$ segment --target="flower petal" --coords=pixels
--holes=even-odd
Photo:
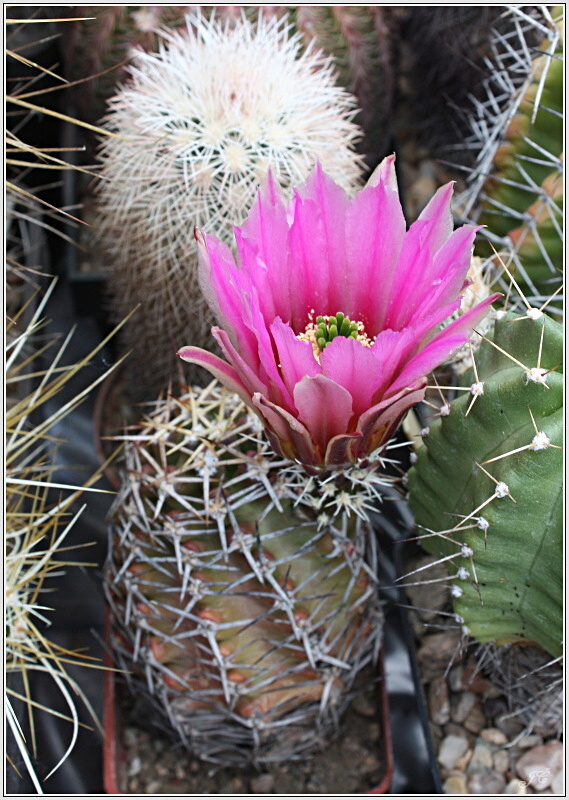
[[[218,343],[224,355],[233,366],[241,378],[244,384],[248,389],[251,396],[255,392],[259,392],[265,394],[268,392],[268,384],[263,382],[260,377],[258,371],[256,373],[244,360],[240,354],[234,347],[226,332],[218,327],[212,327],[212,334]]]
[[[295,385],[306,375],[313,377],[322,372],[322,368],[314,356],[312,346],[309,342],[301,341],[297,338],[289,325],[284,324],[278,317],[271,325],[271,331],[278,354],[278,366],[286,386],[290,393],[293,394]]]
[[[247,270],[251,282],[257,287],[263,316],[268,326],[277,315],[289,322],[292,312],[289,284],[288,243],[289,229],[287,218],[287,209],[279,187],[270,170],[242,227],[234,230],[241,269]]]
[[[390,294],[388,312],[383,326],[398,330],[405,326],[413,316],[415,310],[423,300],[425,292],[425,286],[429,286],[434,279],[433,272],[436,267],[434,257],[452,232],[453,228],[450,204],[454,183],[449,183],[439,189],[415,222],[411,226],[405,237],[395,277]]]
[[[196,364],[205,368],[228,389],[236,393],[247,405],[252,406],[251,394],[238,373],[232,366],[224,361],[214,354],[197,347],[189,346],[180,348],[177,355],[187,362]]]
[[[367,181],[366,187],[374,187],[381,184],[390,190],[398,193],[398,185],[395,165],[396,159],[395,153],[385,157],[375,169]]]
[[[418,313],[422,316],[430,314],[437,308],[456,299],[464,286],[465,278],[469,268],[476,234],[481,226],[463,225],[455,231],[439,250],[433,259],[434,268],[429,278],[429,286],[425,286],[424,295],[419,305],[414,307],[410,303],[410,312],[414,314]]]
[[[298,413],[298,418],[303,422],[320,451],[320,457],[323,458],[330,440],[336,436],[348,432],[350,421],[353,415],[351,395],[347,390],[323,375],[317,375],[313,377],[305,376],[296,386],[294,392],[294,400]]]
[[[451,316],[460,306],[460,298],[453,303],[442,307],[428,317],[417,320],[416,324],[406,327],[399,331],[385,330],[380,333],[371,349],[381,366],[382,372],[382,381],[373,398],[374,402],[379,402],[381,396],[387,392],[391,395],[390,386],[407,364],[436,332],[439,325]]]
[[[370,406],[373,396],[382,380],[382,367],[372,350],[354,339],[337,336],[321,353],[320,360],[324,375],[346,389],[352,397],[353,413],[358,416]]]
[[[345,192],[338,186],[317,166],[293,198],[289,210],[292,220],[290,231],[290,258],[294,267],[290,275],[290,292],[292,308],[290,323],[296,334],[305,330],[311,310],[317,314],[333,314],[343,310],[348,283],[354,278],[348,271],[345,248],[345,215],[349,200]]]
[[[488,298],[473,309],[452,322],[447,326],[428,344],[413,357],[409,361],[389,389],[389,393],[396,392],[419,378],[427,374],[440,364],[447,360],[469,339],[473,328],[487,313],[489,306],[501,295],[497,293]]]
[[[299,460],[302,464],[313,465],[319,464],[321,460],[315,452],[313,440],[305,426],[290,413],[272,403],[262,395],[256,392],[252,399],[253,404],[266,426],[266,432],[272,447],[278,453],[292,460]]]
[[[349,273],[343,296],[349,301],[338,308],[353,319],[363,321],[369,333],[374,336],[382,329],[387,311],[390,293],[405,236],[406,225],[398,194],[392,189],[388,178],[375,186],[367,186],[353,198],[346,215],[346,250],[349,267]]]
[[[255,334],[243,324],[243,291],[236,285],[235,278],[240,278],[232,253],[226,244],[196,229],[196,238],[198,246],[199,280],[202,292],[220,325],[229,335],[234,344],[249,363],[254,364],[257,360],[257,343]]]
[[[365,412],[359,419],[357,430],[362,433],[362,438],[357,446],[356,457],[363,458],[381,446],[387,444],[395,432],[405,413],[414,405],[422,400],[425,393],[426,379],[422,379],[414,385],[401,391],[396,395],[382,401]]]
[[[434,252],[438,251],[445,241],[449,238],[453,231],[453,220],[451,208],[451,203],[454,186],[454,182],[449,182],[438,189],[420,214],[418,219],[424,221],[428,221],[432,223],[429,229],[429,245]]]
[[[342,434],[334,437],[328,444],[324,460],[324,466],[331,468],[338,468],[353,463],[355,459],[354,450],[358,447],[358,443],[362,438],[362,432],[356,432],[351,434]]]

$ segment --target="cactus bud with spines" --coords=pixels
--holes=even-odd
[[[382,479],[373,472],[364,485],[357,469],[334,476],[309,477],[300,466],[276,456],[260,435],[260,423],[237,396],[215,384],[160,401],[135,430],[126,431],[124,479],[112,515],[111,545],[105,580],[112,621],[111,645],[118,665],[127,670],[138,695],[147,696],[162,725],[204,760],[230,765],[258,764],[301,757],[316,749],[336,727],[360,670],[375,659],[381,642],[381,619],[365,505],[378,497]]]
[[[543,314],[530,318],[508,314],[495,323],[495,332],[482,343],[475,357],[476,371],[471,392],[465,392],[450,403],[450,413],[432,422],[409,475],[409,500],[419,528],[423,548],[446,559],[458,576],[453,584],[454,609],[464,621],[465,631],[480,642],[534,642],[556,658],[562,651],[562,483],[563,377],[561,373],[563,339],[560,326]]]

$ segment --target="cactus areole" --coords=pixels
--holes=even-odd
[[[454,232],[450,207],[452,183],[440,188],[408,232],[398,195],[393,155],[383,160],[366,185],[352,200],[317,164],[304,185],[297,189],[287,209],[275,180],[269,175],[243,226],[235,229],[239,266],[227,246],[214,237],[197,230],[201,288],[220,325],[211,330],[227,361],[196,347],[181,347],[180,358],[205,367],[226,386],[237,393],[260,417],[274,452],[316,470],[350,465],[382,451],[408,409],[423,398],[427,374],[462,346],[497,294],[440,329],[441,324],[458,311],[477,227],[466,224]]]

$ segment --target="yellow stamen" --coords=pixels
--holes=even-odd
[[[366,333],[364,323],[360,321],[353,322],[341,312],[334,315],[321,315],[314,317],[315,313],[313,309],[309,315],[309,321],[304,331],[296,336],[301,341],[307,341],[311,343],[315,359],[319,362],[322,351],[338,336],[354,339],[366,347],[371,347],[375,340],[370,338]]]

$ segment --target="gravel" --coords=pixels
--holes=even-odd
[[[495,685],[480,671],[476,657],[471,648],[461,646],[460,632],[456,627],[433,631],[431,626],[436,625],[436,612],[449,612],[447,595],[433,596],[429,617],[425,611],[426,599],[420,595],[420,587],[408,587],[407,592],[410,601],[415,607],[411,614],[417,642],[417,655],[430,715],[433,740],[441,773],[444,794],[564,794],[563,744],[553,737],[526,731],[524,723],[510,713],[508,701],[503,689]],[[409,571],[427,563],[431,556],[420,556],[415,564],[409,565]],[[447,720],[446,708],[451,711]]]

